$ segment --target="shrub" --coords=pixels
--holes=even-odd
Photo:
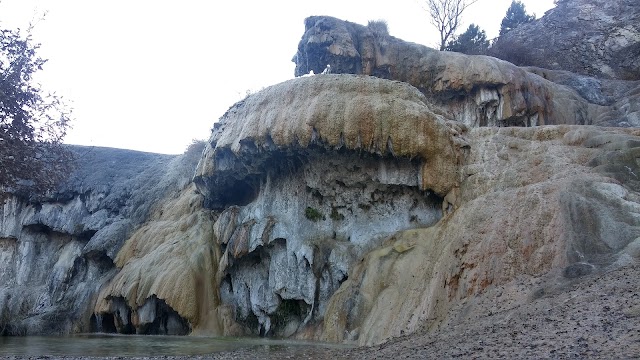
[[[318,210],[314,208],[308,206],[305,210],[305,217],[310,220],[314,222],[316,222],[320,220],[325,220],[325,216]]]
[[[376,35],[381,35],[385,36],[389,35],[388,26],[386,20],[380,20],[382,19],[378,20],[370,20],[367,25],[368,28]]]
[[[23,37],[19,31],[0,29],[0,201],[8,192],[34,198],[54,189],[72,170],[72,153],[61,143],[71,122],[71,111],[59,97],[44,91],[33,79],[35,73],[42,69],[46,61],[36,55],[37,45],[32,44],[30,36]]]
[[[471,24],[466,31],[448,43],[446,49],[444,50],[458,52],[466,54],[486,54],[489,47],[489,42],[487,39],[485,31],[480,29],[476,24]]]

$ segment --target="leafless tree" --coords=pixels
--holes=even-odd
[[[477,2],[479,0],[427,0],[426,5],[426,9],[430,15],[432,24],[438,29],[440,36],[440,50],[444,50],[448,41],[454,34],[456,30],[460,25],[461,15],[469,6]]]

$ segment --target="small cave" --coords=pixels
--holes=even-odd
[[[227,182],[226,186],[220,186],[225,191],[218,191],[210,197],[206,198],[204,206],[211,209],[224,209],[233,205],[245,206],[257,197],[259,189],[258,181],[250,177],[249,177],[242,180],[230,179]]]
[[[146,300],[145,304],[138,308],[133,310],[128,306],[124,298],[119,297],[111,299],[111,312],[107,313],[95,314],[90,318],[90,329],[95,332],[150,335],[187,335],[192,331],[189,322],[183,318],[163,300],[152,296]]]
[[[84,230],[86,231],[81,231],[78,233],[74,235],[77,240],[83,242],[89,242],[90,239],[94,236],[97,231],[95,230]]]
[[[136,334],[153,335],[186,335],[190,333],[191,329],[189,323],[167,304],[164,300],[155,298],[155,296],[151,298],[155,301],[155,316],[152,322],[148,323],[139,323],[136,327]],[[138,308],[139,313],[143,308]],[[152,301],[151,299],[146,301]]]
[[[259,334],[262,336],[268,336],[273,335],[281,337],[288,337],[294,334],[304,323],[304,321],[312,309],[311,305],[307,304],[305,301],[297,299],[283,299],[274,314],[271,315],[272,327],[268,334]]]
[[[99,269],[100,273],[104,273],[112,269],[115,265],[112,259],[107,255],[105,251],[92,250],[94,251],[87,252],[84,256],[88,263],[95,265],[96,268]]]
[[[50,227],[43,224],[37,223],[33,224],[29,224],[24,226],[24,230],[28,231],[29,233],[36,234],[40,233],[49,236],[57,232],[51,228]],[[66,236],[68,236],[68,234],[62,233],[58,233],[58,234]]]
[[[94,333],[118,333],[115,324],[115,320],[113,314],[106,313],[104,314],[93,314],[90,319],[90,331]]]

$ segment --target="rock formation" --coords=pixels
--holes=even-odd
[[[119,271],[111,281],[100,291],[94,313],[106,323],[113,323],[117,332],[130,333],[186,334],[191,332],[213,334],[242,333],[234,328],[234,322],[225,321],[231,316],[225,316],[224,307],[220,306],[218,286],[220,281],[217,270],[221,256],[213,236],[213,213],[202,208],[203,198],[191,184],[174,198],[164,202],[156,210],[150,220],[133,233],[116,257],[115,264]]]
[[[67,185],[43,203],[31,204],[14,197],[5,202],[0,219],[0,328],[6,333],[65,333],[88,330],[148,334],[272,335],[371,345],[414,331],[431,331],[464,320],[498,286],[502,295],[491,302],[498,309],[506,309],[589,274],[596,274],[640,262],[640,164],[640,130],[626,127],[639,125],[638,82],[600,79],[542,68],[521,68],[498,59],[441,52],[405,42],[369,28],[328,17],[310,17],[295,58],[297,75],[330,67],[333,73],[293,79],[267,88],[237,103],[216,123],[204,149],[176,157],[79,147],[80,166]],[[592,124],[618,125],[606,129]]]
[[[571,84],[577,85],[577,89],[565,83],[557,83],[544,77],[544,72],[536,73],[495,58],[484,56],[469,56],[453,52],[442,52],[420,45],[406,42],[388,35],[378,33],[367,27],[326,16],[316,16],[305,19],[305,32],[298,46],[298,50],[293,59],[296,64],[296,77],[312,71],[318,73],[329,64],[333,73],[362,74],[406,82],[420,90],[449,117],[468,126],[527,126],[561,124],[622,126],[638,126],[639,90],[639,82],[610,81],[610,85],[603,85],[604,90],[618,88],[627,90],[608,96],[608,102],[598,98],[582,96],[591,83],[599,90],[602,82],[594,78],[571,76]],[[631,108],[620,107],[614,103],[620,99],[631,104]]]
[[[609,1],[587,0],[561,0],[556,3],[556,7],[550,10],[542,17],[530,23],[521,25],[498,38],[491,51],[492,55],[521,66],[534,66],[548,69],[569,71],[575,73],[599,78],[627,80],[640,80],[640,3],[633,0]]]
[[[215,225],[216,239],[224,252],[220,269],[224,277],[221,287],[221,297],[224,303],[235,306],[239,318],[246,322],[256,318],[263,332],[270,332],[274,320],[285,329],[275,329],[287,335],[301,324],[322,318],[326,302],[346,277],[354,260],[396,231],[435,223],[440,216],[441,198],[457,185],[459,161],[466,145],[456,130],[439,115],[431,111],[423,95],[407,84],[375,78],[340,75],[325,75],[291,80],[266,89],[233,106],[220,120],[201,161],[195,180],[209,207],[223,211]],[[294,325],[276,317],[292,306],[296,315]]]
[[[125,150],[88,147],[71,147],[77,158],[77,170],[60,190],[41,203],[30,203],[18,197],[10,197],[4,202],[0,215],[0,325],[2,334],[53,334],[89,331],[98,324],[91,324],[92,307],[97,291],[114,273],[113,262],[118,252],[135,227],[145,221],[158,200],[184,186],[191,179],[184,173],[185,167],[195,167],[194,158],[181,157],[176,159],[172,156],[134,152]]]
[[[638,261],[640,194],[636,175],[640,169],[634,159],[640,148],[638,131],[607,130],[589,127],[552,126],[535,128],[475,128],[468,135],[472,150],[462,171],[465,178],[461,185],[461,203],[457,210],[432,227],[401,232],[389,238],[385,245],[367,254],[362,262],[355,266],[348,279],[329,302],[325,318],[323,339],[332,341],[357,340],[362,345],[372,345],[403,334],[446,326],[450,307],[481,295],[493,286],[504,286],[504,295],[495,301],[496,308],[504,310],[527,301],[533,295],[592,272],[599,272]],[[523,291],[517,287],[523,279],[542,279],[542,285]],[[474,313],[471,305],[466,311]]]

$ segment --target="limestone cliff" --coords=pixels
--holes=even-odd
[[[114,325],[116,331],[122,333],[151,333],[186,334],[194,330],[217,334],[223,334],[223,324],[218,315],[219,309],[217,267],[220,256],[213,237],[213,217],[211,212],[202,209],[202,196],[196,193],[193,186],[189,186],[176,196],[161,203],[149,221],[135,231],[120,250],[115,260],[115,264],[119,271],[100,292],[94,312],[104,324]]]
[[[32,203],[18,197],[8,197],[0,211],[0,314],[0,334],[55,334],[88,331],[97,324],[91,320],[94,298],[98,290],[114,273],[113,263],[119,250],[136,226],[145,221],[158,200],[189,182],[189,176],[184,177],[184,167],[195,167],[194,158],[168,156],[115,149],[88,147],[71,147],[77,158],[77,170],[60,189],[42,202]]]
[[[491,51],[492,55],[522,66],[534,66],[548,69],[569,71],[575,73],[599,78],[629,80],[640,80],[640,3],[634,0],[603,1],[597,0],[562,0],[557,2],[556,6],[534,22],[522,25],[498,38]]]
[[[231,108],[216,126],[199,166],[195,180],[209,207],[222,211],[214,227],[214,234],[223,253],[219,269],[223,278],[220,288],[222,303],[234,307],[236,316],[250,331],[290,335],[322,320],[327,300],[346,278],[354,261],[395,231],[434,224],[440,218],[442,198],[458,184],[458,166],[466,144],[459,134],[460,128],[432,111],[423,94],[407,84],[370,77],[342,75],[325,75],[295,79],[273,86],[248,97]]]

